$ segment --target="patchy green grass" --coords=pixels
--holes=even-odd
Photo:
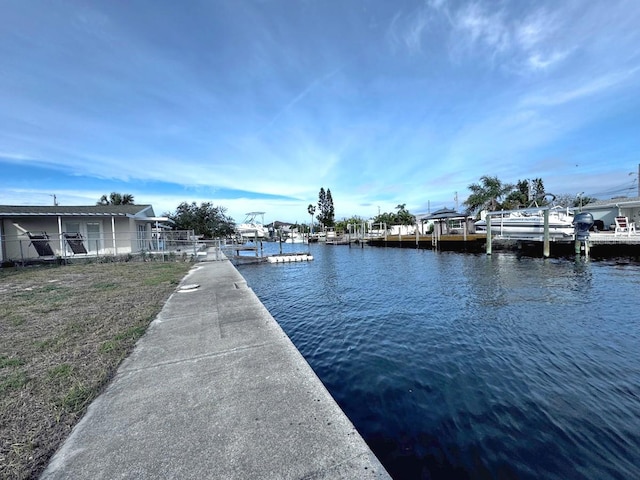
[[[0,368],[13,367],[24,365],[24,361],[22,359],[16,358],[10,358],[3,355],[1,355],[0,358]]]
[[[11,390],[18,390],[24,387],[28,383],[29,379],[24,371],[18,371],[14,372],[10,372],[8,375],[0,375],[0,395],[3,395],[7,392]]]
[[[0,478],[37,478],[47,464],[50,458],[82,416],[90,403],[105,387],[113,377],[121,361],[127,356],[191,266],[184,262],[96,262],[89,264],[0,270],[0,423]]]

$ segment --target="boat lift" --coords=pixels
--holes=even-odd
[[[585,255],[589,256],[589,246],[588,242],[589,234],[589,230],[594,223],[592,214],[586,212],[582,212],[575,215],[573,220],[574,232],[570,240],[574,240],[575,249],[575,253],[578,254],[584,249]],[[547,259],[550,255],[550,246],[551,242],[549,214],[552,207],[548,206],[517,210],[519,212],[533,211],[538,212],[542,211],[543,215],[543,233],[542,237],[543,249],[543,256]],[[487,212],[486,216],[486,255],[492,255],[492,225],[491,218],[504,215],[514,211],[506,211]],[[526,235],[519,237],[516,235],[509,238],[513,240],[528,241],[540,241]]]

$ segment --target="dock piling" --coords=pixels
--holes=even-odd
[[[550,255],[550,246],[549,223],[549,208],[543,210],[544,231],[543,238],[543,256],[547,259]]]
[[[487,214],[486,219],[486,254],[488,255],[492,255],[492,244],[491,223],[491,216]]]

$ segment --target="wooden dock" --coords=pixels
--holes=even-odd
[[[368,245],[382,247],[419,248],[444,250],[479,252],[484,251],[486,240],[486,234],[459,234],[425,235],[415,234],[413,235],[387,235],[383,237],[369,238],[365,240]]]
[[[574,238],[558,239],[551,239],[549,248],[551,256],[563,256],[577,254],[601,258],[631,257],[640,258],[640,234],[628,236],[606,232],[590,233],[586,242],[580,242],[577,246]],[[486,248],[487,241],[485,233],[439,235],[436,239],[431,235],[388,235],[384,237],[369,238],[365,240],[366,244],[379,247],[414,248],[436,249],[434,250],[487,253]],[[492,241],[493,249],[505,251],[516,251],[544,257],[544,242],[540,240],[527,240],[493,236]]]

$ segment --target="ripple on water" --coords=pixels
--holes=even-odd
[[[243,267],[240,272],[293,341],[394,478],[640,478],[640,334],[637,298],[640,276],[637,266],[612,263],[518,258],[514,255],[461,255],[419,250],[312,246],[313,263]]]

